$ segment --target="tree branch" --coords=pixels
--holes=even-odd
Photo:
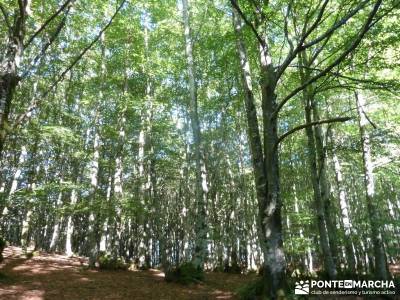
[[[299,52],[303,51],[331,36],[334,32],[345,24],[351,18],[365,6],[370,0],[366,0],[360,3],[354,10],[350,11],[347,15],[337,22],[329,29],[323,34],[306,44],[304,44],[306,39],[316,28],[321,20],[327,4],[330,0],[326,0],[323,5],[321,9],[317,18],[313,24],[301,38],[294,52],[288,54],[287,58],[284,62],[280,67],[278,72],[277,81],[288,66],[293,60]]]
[[[10,32],[12,31],[12,29],[11,25],[9,21],[8,14],[6,10],[0,2],[0,9],[2,13],[6,24]]]
[[[285,60],[279,68],[277,73],[276,80],[278,80],[285,70],[297,55],[298,53],[304,49],[304,48],[303,44],[307,37],[315,30],[322,18],[329,0],[325,0],[322,6],[316,19],[312,25],[310,27],[302,36],[296,47],[292,52],[291,50]]]
[[[360,11],[370,0],[366,0],[366,1],[361,2],[355,9],[351,11],[344,17],[338,22],[337,22],[329,29],[324,33],[315,39],[306,44],[301,48],[306,49],[320,42],[329,36],[335,31],[347,23],[347,21]]]
[[[48,41],[42,48],[39,54],[36,55],[36,56],[31,64],[30,68],[29,68],[25,71],[21,77],[21,80],[25,78],[29,73],[41,59],[45,54],[47,50],[52,44],[58,36],[65,25],[66,21],[70,8],[67,8],[65,14],[54,32],[50,37]]]
[[[383,89],[396,88],[400,88],[400,85],[396,85],[397,81],[378,81],[370,79],[363,79],[344,75],[338,71],[337,72],[333,71],[328,72],[332,77],[336,78],[340,78],[354,82],[360,83],[363,84],[370,84]],[[321,72],[324,70],[317,68],[315,68],[307,66],[295,65],[291,65],[290,67],[298,68],[302,68],[313,71],[317,71]]]
[[[306,128],[309,127],[317,125],[333,123],[340,122],[345,122],[352,119],[351,117],[339,117],[335,118],[316,121],[305,124],[300,125],[292,129],[281,135],[276,143],[274,148],[276,149],[279,144],[280,143],[286,138],[296,132]]]
[[[258,41],[263,47],[265,46],[265,42],[260,36],[258,32],[254,26],[246,17],[238,5],[236,1],[237,0],[230,0],[231,4],[233,7],[239,14],[243,20],[251,29],[255,35]]]
[[[32,112],[44,98],[46,98],[49,93],[62,81],[67,73],[72,70],[72,69],[80,60],[93,46],[100,38],[103,33],[109,28],[113,21],[120,11],[124,5],[128,0],[123,0],[113,15],[107,23],[99,32],[90,44],[85,47],[81,52],[61,74],[57,78],[49,88],[41,95],[40,99],[34,101],[27,110],[26,112],[18,117],[14,126],[17,126],[23,122],[25,118],[29,116]]]
[[[367,19],[359,33],[350,46],[331,64],[318,74],[311,78],[306,82],[300,86],[295,89],[280,102],[272,116],[275,117],[286,103],[293,97],[298,93],[308,86],[327,74],[335,67],[341,63],[347,56],[349,54],[358,47],[363,38],[370,28],[370,24],[372,23],[373,19],[377,12],[383,0],[377,0]]]
[[[25,43],[24,48],[30,47],[29,46],[33,41],[56,17],[74,0],[66,0],[66,2],[42,24],[42,26],[28,39],[29,40]]]

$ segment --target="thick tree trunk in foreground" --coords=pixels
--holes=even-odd
[[[282,206],[280,190],[279,158],[277,145],[278,141],[277,115],[275,113],[277,106],[275,90],[276,88],[276,74],[269,55],[265,46],[260,46],[261,76],[262,108],[263,112],[264,138],[264,154],[267,182],[267,200],[262,206],[262,225],[264,240],[266,244],[264,255],[265,260],[264,265],[265,269],[264,274],[268,295],[273,299],[277,298],[279,291],[284,289],[285,285],[285,274],[286,264],[283,246],[282,217],[281,212]]]
[[[15,10],[14,22],[9,31],[8,41],[6,47],[6,52],[3,61],[0,62],[0,158],[1,160],[4,144],[8,129],[8,119],[15,90],[15,89],[20,79],[18,76],[18,68],[23,55],[26,19],[30,10],[29,6],[31,1],[18,1],[19,9]]]
[[[387,260],[385,251],[383,247],[383,242],[381,228],[379,220],[378,205],[375,195],[375,187],[373,171],[373,164],[372,159],[370,139],[366,129],[369,122],[365,112],[366,98],[361,92],[355,92],[356,103],[359,120],[359,129],[362,149],[362,153],[364,172],[364,180],[366,195],[365,193],[367,207],[371,230],[371,238],[373,246],[375,263],[374,268],[374,273],[377,279],[385,280],[389,278],[389,275],[387,267]]]
[[[206,220],[205,199],[207,190],[207,186],[204,179],[205,178],[202,169],[201,144],[201,132],[198,112],[197,89],[195,78],[195,68],[193,54],[193,44],[189,19],[189,13],[188,0],[182,0],[182,9],[184,25],[185,44],[188,72],[189,83],[190,103],[190,114],[193,137],[196,170],[196,185],[195,189],[197,217],[195,223],[195,250],[193,262],[196,266],[203,267],[206,258],[207,244],[207,231]]]
[[[265,286],[268,295],[274,300],[277,296],[279,291],[284,285],[286,263],[283,248],[282,234],[280,190],[278,153],[275,147],[278,140],[277,131],[277,118],[271,117],[276,107],[276,99],[274,82],[272,65],[270,65],[270,60],[262,48],[261,51],[261,66],[262,80],[261,78],[264,133],[264,153],[263,150],[259,131],[257,113],[255,105],[251,82],[250,66],[247,57],[245,46],[241,36],[241,22],[234,9],[234,25],[237,38],[237,46],[240,62],[242,83],[245,96],[246,115],[248,126],[248,137],[250,145],[257,197],[259,208],[258,232],[262,250],[264,255],[264,270]]]

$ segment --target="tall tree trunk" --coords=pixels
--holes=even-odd
[[[337,264],[338,255],[337,236],[337,232],[335,221],[335,213],[333,209],[333,205],[332,200],[330,196],[330,188],[328,179],[327,174],[327,155],[326,150],[324,144],[324,137],[321,125],[317,125],[312,127],[313,128],[315,141],[318,172],[318,183],[320,187],[321,199],[324,205],[324,211],[330,247],[333,260],[336,266]],[[316,122],[320,121],[320,117],[319,113],[318,104],[312,96],[311,99],[311,107],[312,111],[313,121]]]
[[[124,107],[119,118],[119,134],[117,148],[117,152],[115,162],[114,185],[115,209],[115,216],[113,226],[113,235],[112,252],[115,257],[119,256],[120,254],[122,231],[124,220],[121,215],[122,211],[122,205],[121,200],[123,197],[123,150],[125,138],[125,130],[126,116],[125,118],[126,107]],[[125,86],[124,96],[126,97],[127,85],[127,80]]]
[[[34,206],[33,205],[35,199],[33,193],[36,187],[37,176],[40,170],[40,165],[38,165],[36,160],[37,158],[38,142],[38,138],[37,136],[31,152],[31,160],[32,164],[29,172],[28,179],[29,177],[28,191],[30,195],[27,197],[29,198],[26,204],[27,210],[22,223],[21,238],[21,245],[24,252],[26,252],[28,247],[28,241],[31,220]]]
[[[195,69],[193,53],[193,44],[189,16],[188,0],[182,0],[182,10],[184,25],[185,46],[187,62],[187,69],[189,81],[190,105],[190,115],[193,137],[196,171],[196,185],[195,189],[196,201],[196,207],[197,215],[195,223],[195,250],[193,262],[198,267],[203,268],[206,257],[207,245],[207,235],[206,214],[205,201],[207,190],[207,186],[205,182],[205,175],[202,170],[201,139],[201,132],[198,111],[197,88],[195,74]]]
[[[144,213],[138,218],[140,219],[139,224],[141,232],[139,251],[139,259],[141,266],[147,269],[151,267],[150,257],[151,257],[150,241],[151,237],[150,232],[150,224],[149,215],[151,195],[151,186],[152,182],[150,178],[150,159],[151,155],[150,150],[152,147],[150,141],[152,127],[153,107],[153,94],[152,79],[149,75],[146,79],[146,86],[144,104],[141,114],[141,127],[139,135],[139,143],[138,156],[139,164],[138,168],[139,173],[140,187],[139,196]],[[149,31],[150,21],[150,17],[147,12],[145,12],[144,19],[144,40],[145,62],[143,65],[143,73],[148,74],[150,69],[149,48],[149,40],[150,36]]]
[[[57,248],[58,241],[60,232],[60,226],[63,222],[63,218],[57,210],[61,208],[63,200],[62,184],[63,182],[61,176],[60,183],[60,191],[58,195],[57,200],[55,204],[55,217],[52,235],[50,245],[50,251],[54,252]]]
[[[349,207],[347,199],[346,191],[343,182],[343,177],[339,160],[335,152],[333,154],[333,161],[335,173],[336,182],[338,190],[339,202],[341,212],[342,216],[342,221],[344,230],[345,238],[345,243],[346,257],[347,263],[349,270],[354,275],[356,271],[356,262],[354,250],[354,246],[352,240],[352,226],[349,211]]]
[[[373,171],[373,166],[370,139],[366,128],[369,122],[366,113],[365,114],[366,100],[362,92],[355,92],[356,103],[359,120],[359,129],[361,142],[364,174],[365,193],[367,207],[371,230],[371,237],[374,253],[374,263],[375,261],[374,269],[375,269],[374,273],[377,279],[386,280],[390,277],[387,268],[387,260],[385,251],[383,246],[382,231],[379,220],[378,206],[377,199],[375,196],[375,187]]]
[[[18,68],[23,54],[26,20],[29,10],[30,1],[26,0],[18,2],[20,8],[15,10],[14,24],[9,29],[8,41],[6,47],[6,52],[3,61],[0,62],[0,159],[2,159],[2,154],[8,129],[8,119],[15,90],[15,89],[19,81],[18,72]]]
[[[237,13],[234,9],[234,25],[237,38],[237,46],[240,63],[242,84],[245,96],[246,115],[248,126],[248,135],[250,146],[255,183],[259,209],[259,213],[258,226],[259,230],[258,234],[264,256],[264,281],[268,296],[273,299],[277,298],[278,290],[284,286],[284,276],[286,264],[283,250],[282,231],[280,190],[278,153],[275,148],[278,139],[277,134],[277,119],[272,117],[276,104],[276,96],[274,92],[274,77],[273,68],[270,63],[270,59],[264,51],[266,49],[261,49],[260,55],[261,63],[261,76],[262,99],[264,134],[264,154],[259,131],[258,121],[251,81],[250,65],[248,61],[245,46],[241,34],[241,22]]]
[[[316,140],[315,142],[314,129],[309,125],[305,130],[307,138],[307,156],[311,175],[311,179],[314,195],[314,200],[317,218],[317,224],[319,233],[320,243],[324,264],[324,268],[329,278],[333,279],[337,277],[337,272],[330,246],[326,219],[324,199],[321,194],[321,187],[319,179],[319,175],[317,161]],[[312,122],[312,105],[314,104],[313,93],[310,86],[303,90],[303,97],[305,112],[305,120],[307,124]],[[301,67],[299,70],[302,83],[306,82],[310,77],[309,70],[305,70]],[[304,56],[300,56],[299,59],[303,65],[306,65]]]
[[[98,234],[97,230],[96,217],[97,212],[93,210],[96,208],[98,184],[99,166],[100,154],[100,150],[99,121],[99,114],[98,110],[96,111],[95,122],[93,148],[93,158],[91,162],[90,171],[91,193],[91,208],[89,216],[89,230],[88,234],[89,260],[89,266],[94,267],[96,262],[97,256],[97,238]]]
[[[261,88],[262,98],[264,150],[267,187],[267,200],[262,206],[262,224],[263,234],[266,245],[266,252],[264,253],[265,267],[264,274],[268,295],[273,299],[277,299],[279,290],[283,289],[285,284],[285,274],[286,264],[283,245],[282,217],[281,212],[282,206],[280,190],[279,158],[278,153],[278,139],[277,116],[275,113],[277,106],[275,90],[276,86],[275,72],[268,53],[267,52],[266,46],[260,46],[261,76]]]
[[[74,231],[73,216],[72,212],[68,217],[66,232],[65,251],[68,256],[73,256],[72,237]],[[77,193],[76,188],[73,188],[71,192],[70,199],[70,205],[74,210],[74,207],[77,202],[78,197]]]
[[[10,190],[9,190],[4,207],[1,214],[2,224],[4,227],[4,222],[8,213],[8,207],[10,204],[11,198],[16,191],[18,186],[18,185],[22,172],[27,156],[27,151],[25,146],[21,146],[21,152],[18,159],[18,163],[15,170],[11,184]],[[2,228],[3,231],[6,228]]]
[[[313,262],[313,258],[311,248],[308,244],[307,246],[307,255],[306,259],[307,263],[307,267],[310,274],[312,274],[314,270]],[[293,184],[294,204],[294,209],[296,214],[298,214],[300,213],[299,204],[299,200],[297,196],[297,193],[296,184]],[[303,228],[300,227],[299,230],[299,234],[301,239],[304,239],[304,232]]]

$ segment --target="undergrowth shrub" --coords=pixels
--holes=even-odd
[[[242,273],[242,269],[238,264],[234,264],[230,265],[229,264],[225,264],[223,271],[226,273],[235,274],[240,274]]]
[[[244,300],[262,300],[263,287],[263,283],[262,278],[258,279],[240,287],[237,292],[239,299]]]
[[[189,262],[187,262],[166,272],[165,277],[166,281],[169,282],[175,282],[186,285],[192,283],[197,283],[204,280],[204,272],[200,267],[196,267],[193,263]]]
[[[122,258],[112,256],[112,255],[105,253],[100,253],[98,259],[99,269],[106,270],[127,270],[129,266],[124,261]]]

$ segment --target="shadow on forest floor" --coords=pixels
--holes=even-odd
[[[218,273],[207,273],[205,282],[201,284],[186,286],[165,282],[163,273],[157,270],[141,271],[102,271],[85,269],[87,262],[84,258],[74,257],[70,258],[64,255],[40,253],[40,255],[27,259],[23,256],[21,249],[16,247],[9,247],[4,250],[5,261],[0,265],[0,299],[36,300],[83,299],[152,299],[156,300],[169,299],[236,299],[233,291],[243,284],[253,279],[248,276]]]

